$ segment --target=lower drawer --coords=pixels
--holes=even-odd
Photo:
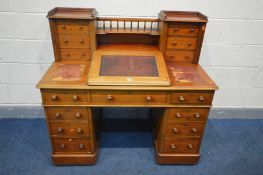
[[[90,53],[89,49],[60,49],[61,59],[64,60],[73,60],[71,61],[80,60],[90,60]]]
[[[53,123],[49,123],[51,132],[51,135],[54,137],[89,137],[90,135],[90,130],[89,123],[85,122],[81,123],[77,123],[69,122],[68,123],[64,122],[51,122]]]
[[[166,61],[171,62],[192,62],[195,54],[195,51],[190,51],[184,50],[186,51],[166,51],[165,53],[165,57]]]
[[[68,153],[70,152],[79,153],[77,152],[82,153],[84,152],[91,153],[91,144],[89,140],[87,139],[73,139],[69,138],[71,139],[53,139],[53,152],[56,153]]]
[[[195,154],[199,152],[200,143],[200,139],[195,139],[181,138],[178,138],[174,139],[166,139],[162,140],[161,149],[161,153],[184,153]]]
[[[171,108],[167,109],[166,121],[201,121],[206,121],[209,113],[210,108],[203,107],[205,108]]]

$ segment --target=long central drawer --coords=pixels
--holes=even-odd
[[[146,104],[144,105],[153,104],[163,104],[167,102],[167,94],[166,92],[154,91],[155,92],[148,91],[146,92],[140,91],[94,91],[92,92],[91,93],[91,103],[96,104],[122,104],[120,105],[127,104]]]

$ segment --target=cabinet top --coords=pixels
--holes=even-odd
[[[96,18],[97,12],[95,8],[70,8],[60,7],[56,7],[49,11],[47,16],[48,18],[59,19],[92,19]]]
[[[202,13],[198,12],[175,11],[162,11],[159,13],[159,17],[161,20],[168,21],[186,22],[208,22],[207,16],[203,15]]]

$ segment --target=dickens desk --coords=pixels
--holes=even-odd
[[[193,164],[198,162],[200,155],[199,151],[214,93],[217,88],[215,84],[198,64],[203,39],[207,21],[207,17],[198,12],[160,11],[158,19],[144,18],[123,18],[97,17],[96,9],[72,8],[55,8],[48,13],[55,58],[54,62],[37,85],[41,92],[52,149],[52,158],[55,165],[66,165],[95,164],[98,155],[99,143],[97,125],[101,107],[150,107],[150,117],[155,122],[153,127],[156,161],[161,164]]]

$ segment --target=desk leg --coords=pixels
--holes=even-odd
[[[156,162],[160,164],[194,164],[198,162],[200,156],[199,153],[199,146],[198,147],[196,152],[192,151],[194,148],[190,150],[190,146],[188,149],[187,145],[191,144],[187,142],[193,141],[187,138],[187,139],[183,137],[167,137],[167,123],[168,125],[167,117],[169,114],[169,109],[171,108],[154,108],[152,109],[151,110],[151,115],[154,121],[154,130],[153,128],[154,136],[155,154]],[[196,144],[198,145],[200,144],[199,143]]]

